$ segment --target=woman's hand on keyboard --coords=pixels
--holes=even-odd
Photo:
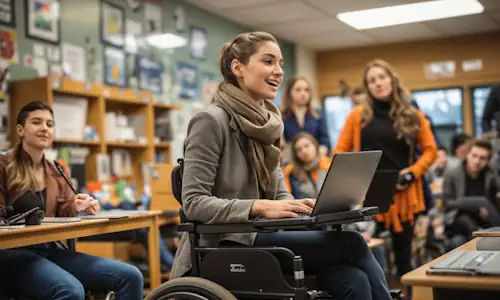
[[[260,216],[267,218],[289,218],[298,217],[297,213],[301,213],[310,214],[314,205],[314,200],[308,199],[304,199],[302,200],[255,200],[251,210],[251,214],[253,217]]]

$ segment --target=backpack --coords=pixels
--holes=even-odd
[[[175,166],[172,171],[171,176],[172,192],[177,201],[182,205],[182,182],[183,174],[184,162],[183,158],[180,158],[176,161],[180,164],[179,165]]]

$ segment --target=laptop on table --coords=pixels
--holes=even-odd
[[[460,250],[457,250],[450,254],[444,259],[433,264],[427,271],[427,275],[449,275],[472,276],[500,276],[500,253],[496,251]]]
[[[339,153],[334,156],[320,191],[317,198],[315,206],[310,215],[300,215],[294,218],[271,219],[267,218],[255,218],[252,222],[256,227],[263,226],[273,227],[276,226],[289,226],[313,224],[333,221],[358,218],[369,212],[377,213],[377,208],[362,207],[362,205],[375,172],[378,166],[382,153],[381,149],[376,151],[351,152]]]

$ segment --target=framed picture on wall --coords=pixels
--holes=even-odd
[[[51,43],[58,44],[60,40],[60,0],[25,0],[26,20],[26,36],[30,38],[36,39]]]
[[[122,48],[125,44],[125,20],[124,13],[124,9],[105,1],[101,1],[100,17],[101,41],[105,44],[112,46]]]
[[[120,87],[122,88],[127,87],[126,60],[126,56],[124,52],[120,49],[115,48],[111,47],[105,47],[104,52],[104,84]]]
[[[0,0],[0,24],[15,28],[16,27],[15,6],[14,0]]]

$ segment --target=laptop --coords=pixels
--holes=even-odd
[[[396,187],[399,176],[399,170],[377,170],[374,175],[367,192],[364,203],[363,202],[363,207],[378,207],[378,213],[387,213],[392,203],[394,195],[396,191]]]
[[[373,214],[377,212],[377,207],[361,208],[374,174],[378,166],[382,153],[381,149],[373,151],[351,152],[339,153],[334,156],[320,191],[317,198],[315,206],[310,215],[300,215],[294,218],[271,219],[261,217],[253,219],[252,222],[255,226],[284,226],[303,225],[342,220],[359,218],[367,214]]]
[[[438,275],[483,276],[500,276],[500,253],[496,251],[460,250],[457,250],[450,254],[444,259],[433,264],[426,272],[429,275]]]

